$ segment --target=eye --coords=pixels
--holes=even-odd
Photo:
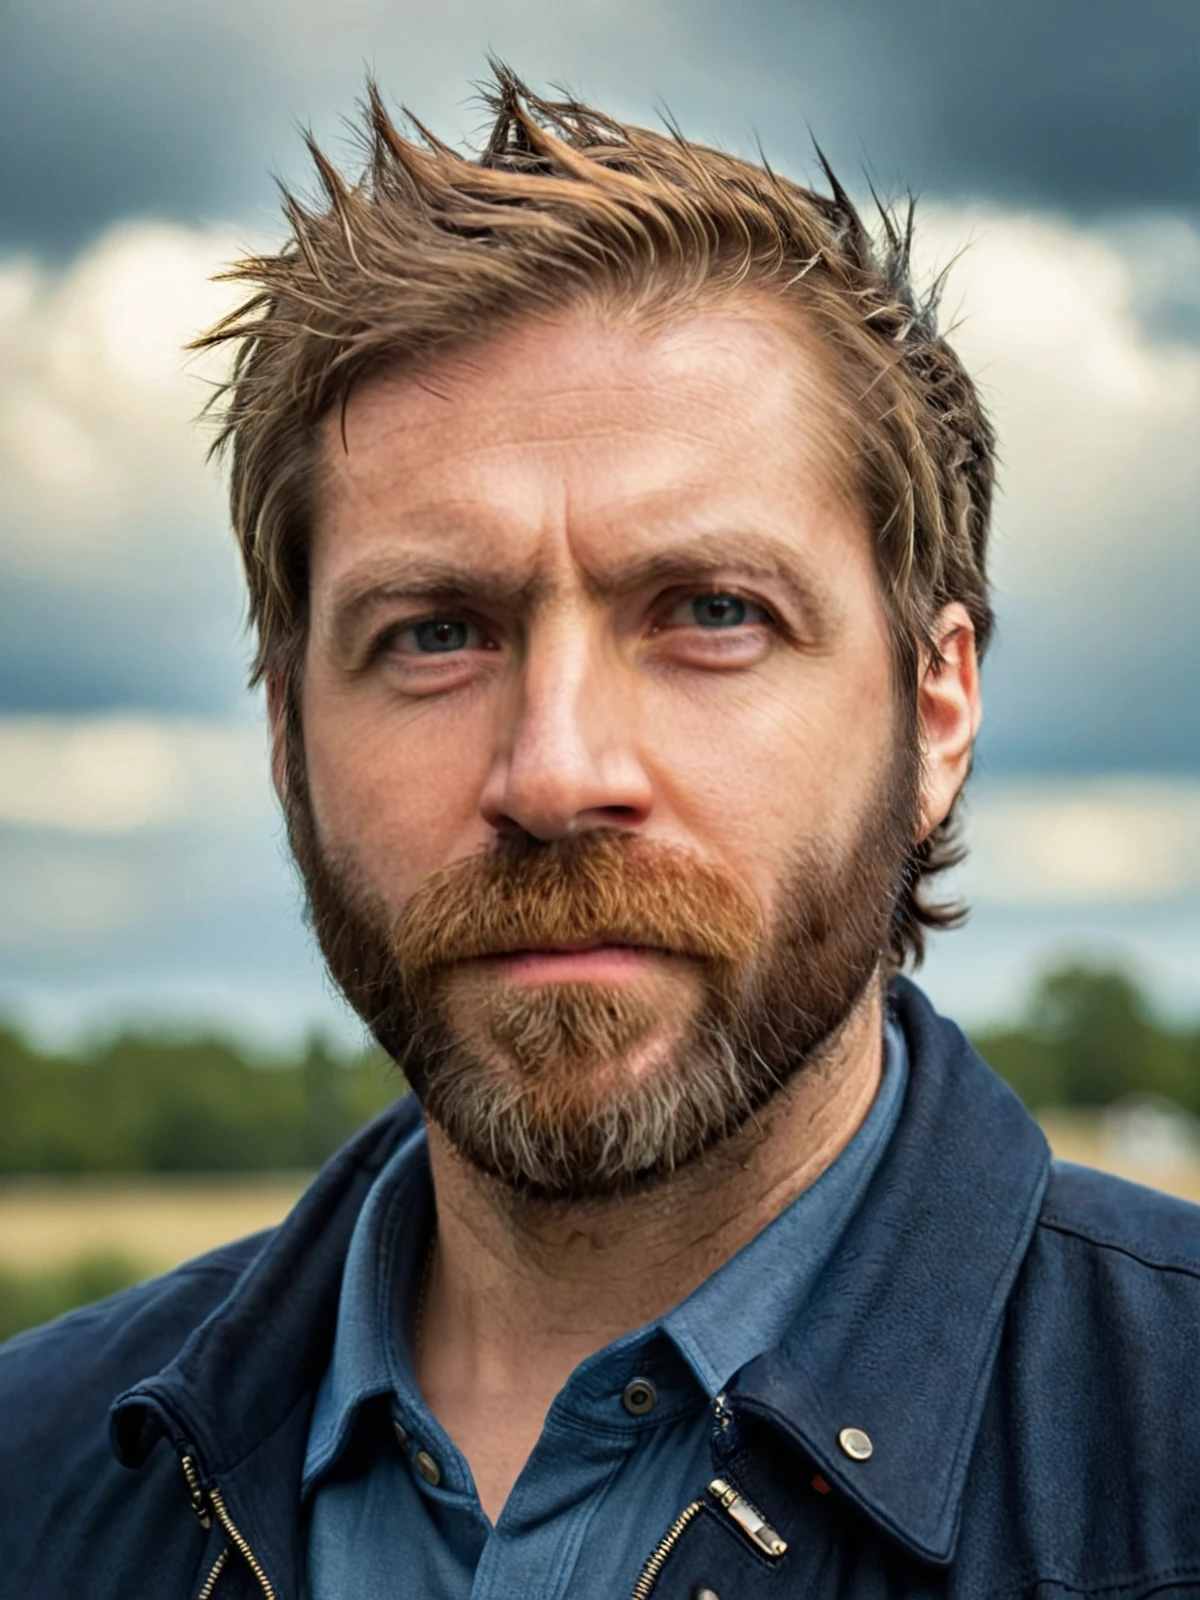
[[[443,655],[487,647],[480,629],[465,619],[451,616],[426,618],[390,629],[382,642],[385,647],[401,655]]]
[[[690,597],[678,603],[668,615],[667,624],[672,627],[698,627],[709,631],[738,628],[742,626],[771,624],[772,618],[764,607],[735,594],[720,592],[711,592]]]

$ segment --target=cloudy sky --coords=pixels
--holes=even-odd
[[[265,780],[260,707],[241,687],[248,650],[219,484],[193,420],[213,371],[181,357],[180,345],[227,303],[209,274],[244,249],[278,237],[275,177],[303,181],[302,124],[350,159],[346,127],[366,70],[448,139],[469,141],[485,123],[473,90],[493,49],[540,88],[558,81],[621,116],[652,123],[667,107],[692,136],[812,177],[814,135],[852,187],[921,194],[920,260],[929,274],[955,258],[944,305],[1000,428],[1004,468],[993,559],[1001,630],[984,678],[988,713],[972,800],[971,926],[938,942],[927,976],[938,1001],[968,1020],[1011,1009],[1038,965],[1066,951],[1120,956],[1176,1011],[1200,1013],[1200,258],[1197,18],[1189,0],[624,0],[561,0],[555,7],[405,0],[217,0],[189,9],[135,0],[8,0],[0,16],[0,753],[0,1003],[50,1034],[146,1009],[282,1033],[337,1014],[307,947]]]

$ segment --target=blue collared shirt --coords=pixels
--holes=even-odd
[[[378,1175],[357,1222],[346,1261],[333,1354],[320,1388],[308,1438],[302,1494],[307,1516],[307,1593],[311,1600],[428,1600],[559,1600],[598,1600],[629,1592],[663,1530],[711,1477],[710,1438],[715,1400],[741,1367],[775,1347],[802,1314],[806,1299],[863,1195],[899,1118],[908,1071],[904,1036],[889,1022],[882,1085],[858,1132],[828,1170],[733,1258],[666,1316],[606,1346],[577,1367],[550,1407],[541,1435],[493,1527],[480,1505],[467,1461],[424,1403],[414,1375],[406,1330],[434,1204],[423,1127],[416,1129]],[[630,1412],[624,1398],[634,1380],[647,1380],[655,1400],[648,1410]]]

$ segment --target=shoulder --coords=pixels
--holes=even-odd
[[[1200,1206],[1085,1167],[1054,1162],[1038,1221],[1013,1300],[1012,1333],[1028,1354],[1037,1353],[1043,1361],[1071,1360],[1074,1372],[1090,1369],[1096,1382],[1132,1384],[1146,1403],[1159,1394],[1165,1405],[1176,1405],[1181,1397],[1196,1394],[1196,1372],[1200,1370]]]
[[[1009,1307],[1001,1355],[995,1436],[1005,1438],[1009,1480],[1025,1497],[1035,1485],[1042,1500],[1023,1509],[1026,1525],[1042,1527],[1046,1546],[1085,1549],[1097,1570],[1138,1549],[1181,1564],[1200,1576],[1200,1207],[1091,1169],[1055,1162],[1033,1237]],[[1092,1523],[1091,1507],[1110,1508],[1102,1530]]]
[[[9,1450],[24,1450],[31,1438],[49,1439],[60,1422],[78,1438],[82,1421],[102,1428],[113,1399],[125,1388],[171,1361],[195,1330],[223,1302],[237,1280],[271,1237],[270,1229],[204,1255],[162,1275],[18,1335],[0,1345],[0,1414],[6,1418],[0,1445],[0,1476]]]
[[[1117,1368],[1144,1366],[1148,1350],[1155,1351],[1154,1370],[1137,1381],[1141,1392],[1171,1383],[1188,1363],[1200,1361],[1200,1206],[1089,1168],[1055,1162],[1014,1299],[1015,1332],[1029,1341],[1071,1351],[1076,1365],[1089,1362],[1114,1374]]]
[[[974,1459],[975,1491],[968,1499],[962,1542],[964,1564],[989,1573],[1003,1571],[1014,1539],[1020,1548],[1020,1571],[1085,1594],[1144,1595],[1172,1573],[1177,1584],[1200,1582],[1200,1207],[1087,1168],[1054,1163],[1032,1238],[1009,1300]]]
[[[0,1484],[0,1565],[15,1592],[46,1594],[177,1593],[190,1581],[206,1536],[189,1514],[179,1532],[179,1508],[187,1502],[177,1461],[163,1449],[139,1476],[131,1498],[132,1475],[117,1462],[110,1442],[109,1413],[117,1395],[174,1359],[195,1331],[227,1298],[248,1264],[254,1260],[270,1235],[256,1235],[183,1265],[167,1274],[19,1335],[0,1346]],[[162,1538],[162,1529],[177,1529],[171,1538]]]
[[[1084,1166],[1055,1161],[1039,1220],[1040,1233],[1060,1236],[1064,1249],[1071,1240],[1097,1254],[1116,1253],[1153,1271],[1176,1272],[1200,1279],[1200,1206]]]

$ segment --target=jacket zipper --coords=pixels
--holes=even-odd
[[[631,1594],[631,1600],[647,1600],[656,1584],[662,1568],[687,1526],[703,1508],[703,1501],[699,1497],[684,1508],[646,1562]]]
[[[226,1544],[222,1549],[212,1567],[196,1600],[210,1600],[219,1577],[226,1564],[232,1545]]]
[[[244,1536],[233,1522],[220,1491],[215,1484],[206,1492],[202,1487],[194,1459],[186,1455],[181,1459],[194,1511],[204,1528],[211,1528],[213,1512],[230,1541],[218,1555],[197,1600],[209,1600],[232,1548],[236,1548],[248,1565],[267,1600],[276,1600],[274,1589]],[[707,1484],[706,1493],[762,1554],[776,1560],[785,1553],[788,1545],[744,1496],[721,1477]],[[646,1562],[632,1592],[630,1600],[648,1600],[663,1567],[685,1530],[706,1504],[700,1496],[684,1508]]]
[[[707,1491],[758,1549],[762,1553],[774,1559],[782,1557],[788,1548],[787,1544],[751,1503],[723,1479],[717,1477],[707,1487]]]
[[[787,1544],[744,1496],[723,1479],[716,1478],[707,1485],[706,1493],[719,1509],[724,1511],[759,1551],[772,1559],[778,1559],[786,1553]],[[647,1560],[631,1594],[631,1600],[647,1600],[656,1585],[662,1569],[687,1527],[701,1511],[706,1503],[703,1497],[698,1497],[685,1507]]]
[[[265,1600],[276,1600],[275,1592],[263,1568],[245,1538],[230,1516],[219,1488],[214,1484],[206,1491],[202,1486],[194,1458],[185,1454],[182,1463],[190,1494],[192,1509],[203,1527],[210,1529],[214,1515],[230,1541],[218,1556],[205,1581],[198,1600],[209,1600],[219,1577],[226,1564],[231,1549],[236,1548],[247,1564],[259,1585]]]

